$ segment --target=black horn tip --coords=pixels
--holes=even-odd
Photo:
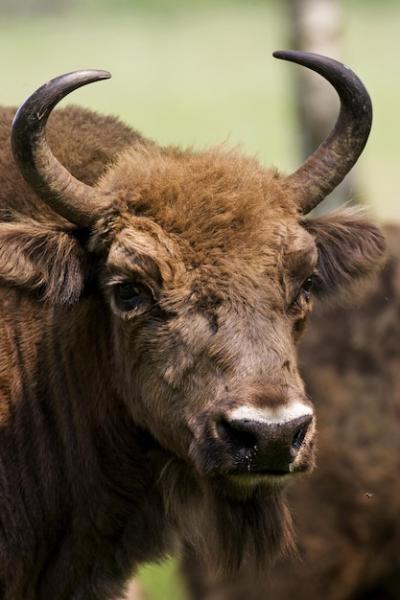
[[[278,50],[271,53],[274,58],[292,61],[300,54],[304,54],[303,52],[288,50]]]
[[[92,82],[109,79],[112,77],[110,72],[105,70],[97,69],[86,69],[84,70],[80,70],[71,72],[56,78],[54,80],[60,79],[66,77],[71,77],[72,80],[75,76],[78,81],[86,81],[87,83]]]
[[[287,60],[293,60],[297,57],[303,55],[308,55],[312,53],[293,50],[277,50],[272,53],[272,56],[275,58]]]
[[[110,79],[112,76],[110,72],[105,70],[99,69],[92,69],[94,70],[90,70],[94,73],[98,73],[101,79]]]
[[[105,80],[111,78],[111,74],[106,70],[82,70],[66,73],[50,80],[35,91],[24,103],[17,112],[14,123],[24,114],[33,112],[34,114],[41,113],[40,106],[50,112],[58,102],[68,94],[77,89],[85,85],[98,81]]]
[[[279,58],[285,59],[286,55],[289,52],[289,53],[292,51],[288,51],[276,50],[278,51],[274,51],[272,54],[273,57],[276,58],[281,59]]]
[[[73,91],[85,85],[98,81],[109,79],[111,75],[108,71],[102,70],[80,70],[67,73],[50,80],[39,88],[32,94],[27,99],[20,107],[15,115],[12,126],[12,143],[14,151],[20,152],[19,143],[22,131],[24,140],[28,129],[33,131],[43,128],[52,109],[67,95]]]
[[[372,104],[368,92],[359,77],[348,67],[344,64],[332,58],[315,53],[291,50],[280,50],[273,52],[273,57],[295,63],[310,69],[314,71],[323,77],[333,85],[348,110],[352,113],[354,117],[363,119],[363,129],[370,129],[372,118]]]
[[[273,52],[273,57],[279,59],[289,61],[311,69],[325,78],[335,87],[339,94],[343,94],[350,97],[354,97],[357,94],[369,100],[368,92],[358,76],[347,66],[339,61],[329,57],[315,53],[291,50],[281,50]]]
[[[279,59],[289,61],[309,68],[325,76],[325,71],[329,68],[330,70],[334,69],[339,72],[344,70],[349,74],[353,73],[346,65],[332,58],[322,55],[316,53],[292,50],[279,50],[272,53],[273,57]]]
[[[71,71],[56,77],[50,80],[46,85],[54,81],[66,80],[67,79],[71,81],[73,80],[80,81],[93,81],[107,79],[111,78],[111,73],[108,71],[100,69],[80,69],[82,70]]]

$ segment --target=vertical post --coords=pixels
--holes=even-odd
[[[341,10],[338,0],[289,0],[292,47],[297,50],[313,52],[326,55],[340,60],[341,50],[342,18]],[[296,102],[301,134],[301,148],[304,159],[314,150],[328,134],[337,116],[339,104],[336,95],[329,85],[317,75],[308,69],[295,69]],[[322,209],[316,208],[316,213],[335,208],[345,202],[356,200],[354,175],[353,171],[336,190],[322,204]]]

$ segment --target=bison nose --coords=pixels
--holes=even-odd
[[[310,412],[292,419],[280,422],[275,419],[256,420],[249,418],[236,419],[232,418],[220,420],[217,426],[217,430],[219,438],[233,459],[235,474],[251,472],[253,473],[284,474],[292,471],[292,465],[303,444],[306,435],[313,418]]]

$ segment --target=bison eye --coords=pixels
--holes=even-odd
[[[139,282],[127,282],[119,284],[114,287],[114,296],[117,307],[121,310],[125,311],[129,311],[137,309],[145,310],[151,307],[153,303],[153,297],[149,288],[145,285]]]
[[[309,276],[303,283],[301,288],[301,292],[307,300],[310,298],[311,293],[314,283],[314,278],[313,276]]]
[[[304,302],[308,303],[310,299],[312,290],[314,286],[315,280],[315,276],[311,275],[304,280],[303,283],[297,293],[290,306],[291,310],[296,313],[300,308],[304,308]]]

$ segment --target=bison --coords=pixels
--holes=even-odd
[[[110,77],[105,71],[80,71],[60,76],[38,89],[17,112],[3,108],[0,123],[0,276],[1,282],[0,395],[0,587],[3,600],[107,600],[123,593],[124,584],[138,564],[163,557],[179,539],[188,550],[195,548],[202,562],[217,573],[263,570],[277,552],[292,547],[291,523],[283,492],[286,482],[314,467],[315,415],[297,368],[296,347],[314,296],[327,297],[353,289],[381,263],[386,250],[383,233],[360,214],[347,210],[316,219],[305,216],[344,178],[362,151],[370,130],[372,112],[368,93],[353,72],[333,59],[289,50],[274,55],[313,69],[333,84],[342,102],[336,126],[321,146],[291,175],[285,176],[223,146],[200,152],[159,146],[117,121],[75,107],[48,116],[59,100],[80,86]]]
[[[328,600],[396,600],[400,597],[400,374],[400,226],[390,225],[385,228],[389,254],[385,268],[362,293],[355,306],[322,307],[313,313],[300,346],[300,370],[315,404],[318,421],[318,467],[310,478],[305,478],[290,490],[289,505],[295,517],[297,544],[297,553],[278,562],[273,569],[258,582],[244,575],[219,584],[207,579],[207,574],[192,557],[186,556],[183,573],[190,591],[190,598],[201,600],[306,600],[324,598]]]

